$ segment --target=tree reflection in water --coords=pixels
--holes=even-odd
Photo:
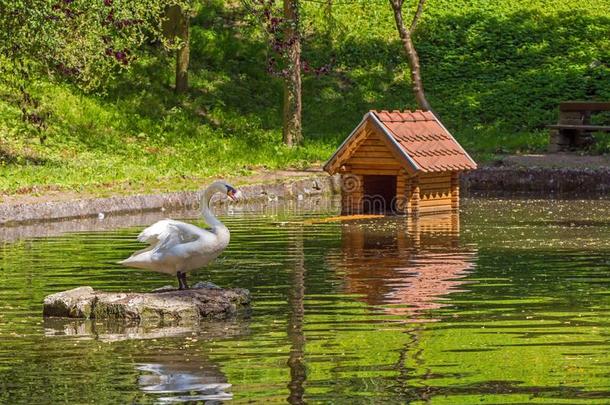
[[[303,241],[303,230],[300,226],[295,232],[294,246],[295,250],[293,278],[291,291],[289,291],[289,311],[287,326],[287,334],[291,344],[289,356],[287,363],[290,369],[289,396],[286,401],[291,404],[304,404],[304,384],[306,380],[305,353],[305,338],[303,329],[304,313],[305,283],[305,261]]]
[[[451,293],[463,291],[460,287],[467,283],[464,279],[474,268],[477,252],[474,246],[461,246],[459,239],[459,214],[412,219],[402,217],[379,220],[343,223],[341,253],[328,255],[328,262],[345,281],[345,290],[371,306],[379,308],[383,313],[397,316],[413,326],[405,331],[409,338],[398,352],[398,358],[394,367],[398,372],[395,388],[403,393],[410,400],[428,402],[431,396],[431,387],[425,382],[432,378],[432,371],[426,367],[422,358],[423,348],[420,343],[423,322],[433,322],[437,320],[430,312],[444,306],[443,298]],[[412,386],[413,380],[421,380],[421,385],[417,388]],[[417,373],[413,364],[420,368]]]
[[[343,275],[347,292],[358,296],[369,305],[379,307],[388,315],[409,315],[408,322],[422,322],[434,320],[424,312],[442,307],[442,297],[458,290],[466,282],[462,279],[473,269],[477,251],[472,247],[461,247],[459,241],[459,215],[449,216],[424,218],[414,221],[403,217],[352,221],[342,223],[341,252],[328,254],[327,261],[336,273]],[[306,278],[306,271],[302,229],[296,229],[293,235],[291,250],[295,252],[294,257],[291,288],[288,294],[288,311],[287,334],[291,346],[287,363],[290,369],[289,394],[287,401],[292,404],[305,404],[307,372],[305,359],[304,306]],[[418,346],[419,339],[418,326],[407,332],[410,338],[404,348],[400,350],[397,365],[399,372],[398,382],[410,380],[409,371],[405,364],[410,353],[417,363],[420,350]],[[425,388],[413,398],[425,398]]]

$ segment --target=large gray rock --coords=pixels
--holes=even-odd
[[[247,314],[249,310],[250,295],[248,290],[239,288],[231,289],[225,289],[211,285],[200,288],[195,288],[187,290],[170,290],[147,293],[115,293],[96,291],[89,287],[81,287],[47,296],[44,300],[43,317],[60,317],[105,320],[122,320],[161,323],[190,323],[208,319],[227,319],[242,314]]]

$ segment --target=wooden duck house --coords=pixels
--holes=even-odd
[[[459,174],[463,171],[476,169],[476,164],[431,111],[370,111],[323,167],[330,175],[340,173],[342,178],[342,214],[378,213],[389,212],[414,216],[458,211],[459,205]]]

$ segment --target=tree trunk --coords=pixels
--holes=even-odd
[[[176,64],[176,68],[175,91],[178,93],[183,93],[188,91],[188,69],[190,53],[189,42],[189,16],[184,13],[180,10],[178,23],[177,26],[177,37],[181,40],[182,44],[180,48],[177,51]]]
[[[189,16],[183,12],[180,6],[173,5],[166,8],[165,13],[165,18],[163,22],[163,31],[164,35],[169,41],[173,41],[177,38],[181,41],[181,46],[176,52],[176,64],[175,91],[182,94],[188,90],[188,76],[189,54]]]
[[[402,13],[403,0],[389,0],[394,13],[395,20],[399,35],[406,53],[411,75],[412,89],[419,108],[426,111],[430,111],[431,107],[426,98],[421,77],[419,60],[417,52],[412,41],[412,34],[416,26],[417,21],[422,12],[425,0],[419,0],[417,12],[415,13],[414,18],[409,30],[407,30],[404,24]]]
[[[326,20],[326,24],[325,31],[326,41],[329,47],[332,47],[332,38],[334,31],[335,26],[335,22],[333,16],[333,0],[327,0],[324,12]]]
[[[285,32],[288,45],[287,54],[288,65],[287,67],[288,71],[284,81],[283,129],[283,141],[286,145],[291,146],[297,145],[301,140],[302,135],[301,130],[301,112],[302,108],[301,95],[301,47],[299,29],[298,0],[284,0],[284,16],[287,23],[286,25]]]

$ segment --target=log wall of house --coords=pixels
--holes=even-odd
[[[363,181],[363,176],[351,173],[350,168],[346,166],[346,172],[340,176],[342,176],[342,186],[341,197],[342,215],[353,215],[362,213],[363,206],[362,202],[364,194]]]
[[[396,197],[396,210],[398,214],[406,214],[410,211],[411,207],[410,201],[411,189],[411,184],[409,181],[408,175],[403,171],[397,176]]]
[[[459,210],[459,173],[457,172],[452,172],[451,177],[451,188],[452,206],[452,210],[456,212]]]
[[[346,162],[350,167],[350,171],[355,174],[362,175],[397,175],[401,168],[400,164],[396,159],[385,143],[374,130],[367,129],[366,138],[357,148]]]
[[[427,215],[441,213],[457,212],[459,208],[459,174],[454,172],[445,172],[436,174],[424,173],[411,177],[405,173],[401,173],[397,176],[396,195],[397,202],[396,207],[397,213],[412,216]],[[342,206],[342,214],[357,214],[362,213],[362,203],[364,195],[363,180],[363,174],[354,174],[351,170],[343,175]]]
[[[440,173],[422,173],[418,175],[419,185],[419,215],[444,212],[450,212],[453,208],[454,203],[452,193],[452,172],[442,172]]]

